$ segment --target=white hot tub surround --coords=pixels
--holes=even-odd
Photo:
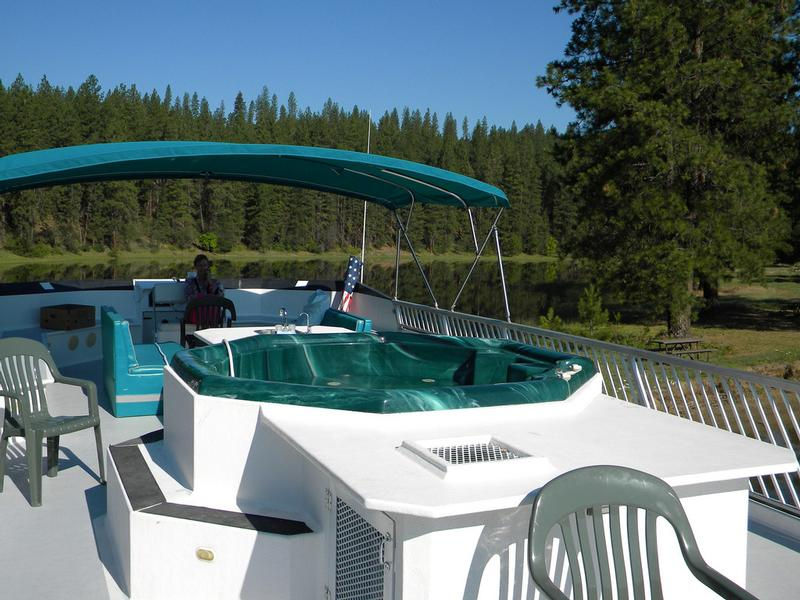
[[[165,509],[134,509],[112,459],[109,489],[109,526],[132,598],[190,597],[214,588],[227,597],[257,597],[256,588],[276,590],[274,597],[304,599],[315,597],[422,599],[529,599],[525,544],[533,493],[557,474],[591,464],[620,464],[652,473],[671,483],[681,497],[707,562],[743,586],[745,582],[748,497],[747,477],[796,469],[792,452],[603,396],[598,375],[563,402],[382,415],[208,397],[195,393],[169,368],[165,369],[164,439],[137,446],[164,499],[160,506],[180,507],[189,512],[200,510],[267,516],[305,525],[288,536],[268,527],[253,531],[199,522]],[[688,573],[668,525],[660,522],[659,537],[666,598],[715,597]],[[197,559],[198,548],[213,552],[213,561]],[[471,453],[487,460],[457,465]]]
[[[213,344],[222,343],[223,340],[232,341],[258,335],[271,335],[283,334],[277,326],[259,326],[251,327],[212,328],[204,329],[194,333],[195,337],[208,344]],[[355,333],[355,331],[340,327],[317,325],[308,326],[304,325],[293,326],[291,333],[296,335],[317,334],[342,333]]]

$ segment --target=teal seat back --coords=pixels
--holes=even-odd
[[[117,378],[128,374],[131,368],[138,366],[138,362],[131,335],[129,322],[124,319],[109,306],[102,306],[101,311],[101,323],[103,343],[104,363],[104,376],[112,375]]]
[[[312,294],[303,307],[301,313],[304,312],[309,316],[310,325],[321,324],[327,311],[331,305],[331,292],[318,289]],[[298,315],[298,324],[302,324]]]
[[[368,333],[372,330],[372,324],[371,320],[349,313],[330,308],[325,313],[319,325],[345,328],[354,331]]]

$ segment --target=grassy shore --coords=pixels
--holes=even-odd
[[[727,281],[721,286],[719,298],[715,305],[699,315],[691,330],[691,336],[703,339],[702,346],[714,350],[705,361],[722,366],[755,371],[767,375],[800,380],[800,268],[784,265],[767,268],[762,282]],[[643,348],[652,347],[652,340],[667,336],[666,325],[661,322],[610,325],[613,332]]]
[[[722,365],[752,370],[778,377],[786,375],[800,380],[800,270],[793,266],[775,266],[767,269],[764,280],[758,283],[731,281],[722,286],[718,303],[700,318],[694,330],[698,337],[705,339],[708,346],[718,350],[710,361]]]
[[[690,334],[703,340],[702,346],[714,350],[704,361],[722,366],[753,371],[772,376],[781,377],[788,373],[792,379],[800,379],[800,331],[749,328],[747,329],[714,326],[694,325]],[[652,340],[667,336],[666,328],[663,324],[653,323],[651,324],[625,324],[612,326],[628,341],[644,349],[652,349]]]
[[[333,262],[345,262],[350,255],[360,255],[360,250],[315,253],[302,251],[291,251],[271,250],[262,252],[240,249],[225,253],[217,253],[195,250],[161,249],[156,250],[142,249],[113,252],[90,251],[75,253],[66,252],[33,257],[23,256],[0,249],[0,270],[24,264],[67,264],[78,263],[90,265],[116,261],[122,263],[153,262],[166,263],[181,262],[190,263],[196,254],[203,252],[213,259],[234,262],[269,261],[304,261],[317,260]],[[419,258],[425,262],[439,261],[468,263],[474,259],[474,255],[467,253],[433,253],[425,251],[417,251]],[[395,260],[395,248],[369,249],[366,256],[370,263],[385,265],[393,265]],[[503,261],[520,263],[554,262],[555,258],[538,255],[519,254],[512,256],[504,256]],[[402,251],[401,262],[406,263],[413,260],[408,251]],[[482,260],[490,258],[492,254],[487,252]]]

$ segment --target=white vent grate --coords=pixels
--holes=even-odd
[[[341,499],[336,499],[336,600],[384,600],[384,568],[382,559],[384,538],[382,534]]]
[[[519,454],[493,441],[483,443],[473,443],[456,445],[433,447],[427,449],[432,453],[450,464],[468,464],[472,463],[500,461],[521,458]]]

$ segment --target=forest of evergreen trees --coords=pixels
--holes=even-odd
[[[223,251],[243,246],[254,250],[275,249],[320,251],[361,246],[362,202],[308,190],[245,183],[196,180],[151,180],[74,185],[2,195],[0,246],[17,253],[41,255],[53,250],[194,247]],[[349,111],[329,99],[318,112],[300,108],[293,93],[283,105],[265,86],[257,98],[248,100],[239,92],[230,111],[222,104],[214,109],[198,92],[175,97],[169,85],[162,96],[155,90],[143,94],[132,84],[105,90],[93,75],[76,88],[52,86],[45,77],[35,87],[20,76],[9,85],[0,81],[0,156],[39,149],[91,143],[151,140],[192,140],[305,145],[366,151],[368,112],[356,105]],[[407,108],[384,113],[371,127],[371,152],[421,162],[468,175],[504,189],[513,207],[499,222],[504,253],[554,253],[559,232],[570,225],[571,210],[559,205],[559,166],[554,157],[560,139],[554,130],[546,131],[540,123],[507,129],[488,125],[486,118],[471,126],[465,118],[460,125],[449,112],[440,123],[437,113]],[[417,246],[436,253],[471,249],[471,238],[465,213],[452,209],[425,207],[415,211],[412,238]],[[378,247],[394,244],[394,226],[390,212],[376,206],[368,212],[368,245]],[[478,226],[488,227],[490,214],[478,210]]]

